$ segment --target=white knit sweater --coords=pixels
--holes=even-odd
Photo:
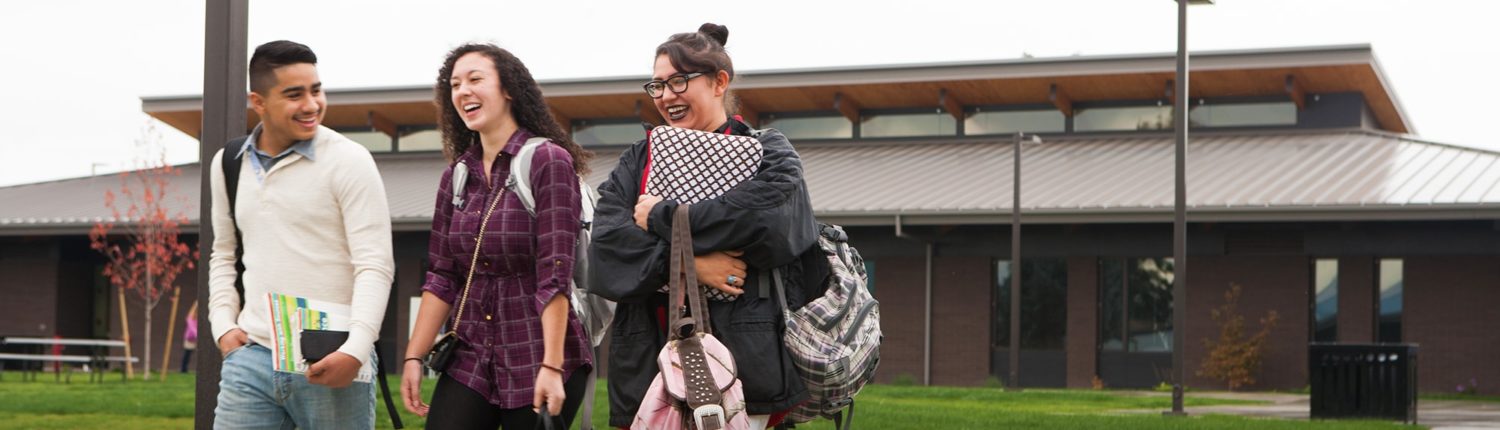
[[[315,159],[310,160],[295,152],[277,163],[258,182],[248,154],[242,155],[235,219],[230,217],[221,161],[226,154],[221,150],[205,168],[211,169],[212,210],[214,239],[210,263],[209,317],[215,342],[232,329],[241,328],[253,342],[269,346],[272,332],[266,302],[266,293],[275,292],[352,306],[350,336],[340,350],[368,365],[374,341],[378,336],[389,296],[394,270],[390,214],[383,182],[372,156],[364,147],[327,128],[320,128],[313,142]],[[244,243],[244,289],[248,307],[241,304],[234,287],[236,239],[233,226],[237,219]]]

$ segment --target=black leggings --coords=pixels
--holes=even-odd
[[[480,394],[445,374],[439,380],[434,391],[426,424],[428,429],[483,429],[530,430],[538,428],[538,414],[529,406],[512,409],[502,409],[491,404]],[[581,404],[589,375],[589,367],[579,367],[564,384],[566,399],[558,417],[554,417],[554,428],[568,429]]]

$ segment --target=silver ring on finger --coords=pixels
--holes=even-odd
[[[728,275],[727,280],[728,285],[732,285],[736,284],[739,279],[737,276],[730,274],[732,275]]]

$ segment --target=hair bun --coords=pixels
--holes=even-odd
[[[698,30],[698,32],[703,34],[718,42],[722,46],[726,44],[729,35],[729,31],[726,26],[712,23],[703,23]]]

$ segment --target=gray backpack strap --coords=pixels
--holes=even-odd
[[[454,163],[451,178],[452,204],[456,207],[461,208],[464,203],[464,188],[466,184],[468,173],[468,166],[461,161]]]
[[[544,137],[533,137],[526,142],[511,161],[511,169],[506,186],[516,193],[523,205],[532,216],[536,216],[535,201],[530,182],[530,175],[531,162],[538,147],[549,140]],[[591,232],[593,216],[600,195],[594,188],[590,186],[580,177],[581,210],[580,214],[583,228]]]
[[[549,140],[545,137],[534,137],[527,140],[512,159],[510,173],[505,186],[511,189],[521,201],[526,209],[532,216],[536,216],[535,202],[530,181],[530,174],[531,162],[537,148]]]

